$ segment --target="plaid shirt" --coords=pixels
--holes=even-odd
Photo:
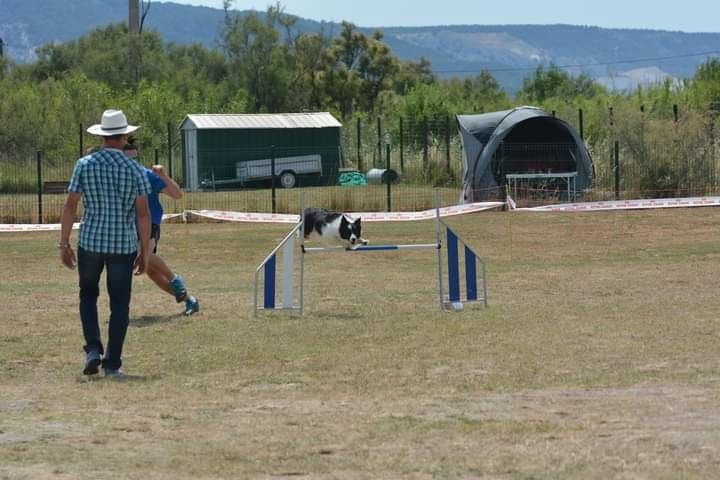
[[[137,197],[150,194],[152,190],[149,182],[141,166],[118,149],[106,148],[81,158],[77,161],[67,191],[83,194],[84,212],[79,237],[79,246],[86,250],[98,253],[127,254],[137,251],[138,236],[136,229],[136,216],[135,201]]]

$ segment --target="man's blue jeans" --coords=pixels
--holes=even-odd
[[[103,360],[103,367],[107,369],[118,369],[122,365],[121,356],[129,321],[129,310],[133,272],[133,266],[137,253],[125,254],[108,254],[92,252],[78,247],[78,265],[80,296],[80,314],[84,336],[86,344],[84,348],[86,352],[95,351],[101,354],[106,353]],[[98,316],[97,300],[99,295],[99,283],[102,271],[107,267],[107,287],[110,303],[110,314],[107,350],[104,353],[100,332]]]

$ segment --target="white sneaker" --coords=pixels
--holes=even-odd
[[[116,369],[115,369],[104,368],[104,374],[106,378],[112,378],[110,379],[120,380],[126,378],[126,374],[120,368]]]

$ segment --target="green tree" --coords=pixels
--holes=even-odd
[[[183,100],[187,103],[189,111],[218,111],[232,103],[239,94],[246,97],[244,89],[231,86],[228,80],[228,68],[223,53],[216,49],[210,50],[199,44],[185,45],[171,45],[166,48],[169,62],[174,67],[174,75],[163,75],[162,82],[178,93]],[[233,106],[237,108],[236,102]]]
[[[716,58],[710,58],[698,67],[695,74],[688,87],[688,94],[691,104],[695,107],[702,110],[710,108],[714,110],[720,109],[720,59]]]
[[[402,110],[403,116],[415,119],[443,117],[454,113],[452,103],[447,89],[441,84],[424,84],[422,83],[415,86],[404,98]]]
[[[393,89],[397,94],[402,95],[406,94],[419,84],[424,84],[428,85],[434,83],[438,80],[432,71],[431,62],[423,56],[418,61],[405,61],[399,62],[399,67],[398,71],[394,77],[393,84]]]
[[[369,113],[375,110],[377,100],[381,92],[391,89],[394,76],[399,70],[399,61],[392,54],[388,45],[383,42],[383,36],[380,31],[376,31],[371,38],[366,40],[365,49],[360,56],[358,68],[361,80],[360,93],[360,106]]]
[[[222,45],[228,61],[232,81],[248,92],[248,109],[252,112],[281,112],[287,104],[291,74],[287,45],[281,42],[279,32],[275,27],[278,22],[293,22],[285,17],[279,6],[269,6],[264,20],[253,12],[244,16],[229,13],[230,0],[225,0],[225,20],[222,32]]]
[[[376,32],[369,38],[357,30],[355,25],[349,22],[343,22],[340,35],[334,39],[331,47],[325,51],[320,77],[325,95],[331,105],[347,120],[356,108],[366,112],[376,111],[378,99],[382,92],[391,90],[396,76],[400,69],[399,62],[384,42],[382,32]]]
[[[540,104],[548,99],[555,97],[563,99],[569,102],[578,97],[593,98],[601,89],[589,76],[582,74],[574,77],[553,64],[546,68],[540,65],[536,70],[533,75],[524,79],[522,87],[518,93],[517,97],[520,101],[531,104]]]
[[[498,110],[502,110],[510,107],[510,102],[506,94],[496,79],[487,71],[483,71],[478,75],[462,79],[456,78],[449,79],[442,82],[442,86],[448,93],[448,100],[451,104],[451,108],[454,112],[461,113],[477,113]]]
[[[367,40],[363,34],[357,31],[354,25],[349,22],[343,22],[340,35],[333,40],[332,46],[324,51],[321,66],[321,70],[318,77],[325,97],[328,104],[339,113],[344,120],[349,118],[357,104],[357,100],[361,87],[361,81],[357,67],[359,62],[360,55],[365,48]]]
[[[162,39],[157,31],[146,31],[137,39],[131,39],[126,24],[120,23],[96,29],[77,40],[61,44],[47,44],[38,49],[38,60],[32,68],[32,74],[35,79],[57,78],[74,70],[82,71],[89,79],[105,82],[114,89],[132,88],[136,87],[136,71],[146,80],[161,80],[173,73],[173,67],[169,62]],[[137,41],[141,54],[136,65],[131,65],[127,56],[130,49]]]
[[[294,39],[292,43],[293,72],[289,87],[290,92],[288,105],[290,110],[316,110],[324,108],[325,98],[321,77],[324,56],[332,41],[322,31],[318,34],[303,34]]]
[[[82,73],[76,72],[57,79],[52,78],[37,82],[9,80],[2,87],[9,86],[11,94],[0,96],[0,123],[3,127],[0,131],[0,150],[29,153],[38,150],[44,151],[47,158],[53,160],[73,158],[78,155],[78,131],[81,124],[86,126],[96,122],[101,111],[116,102],[116,98],[104,83],[87,79]]]

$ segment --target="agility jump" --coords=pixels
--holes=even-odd
[[[341,246],[321,247],[306,247],[304,237],[304,200],[301,194],[301,212],[299,221],[276,247],[272,250],[255,271],[253,300],[254,315],[257,316],[259,310],[272,310],[295,311],[302,315],[304,311],[304,267],[306,254],[335,253],[352,254],[356,253],[401,250],[436,250],[437,256],[438,295],[440,309],[463,310],[463,302],[487,304],[487,283],[485,263],[440,217],[439,200],[436,191],[435,198],[435,243],[386,245],[360,245],[349,248]],[[442,229],[445,229],[445,244],[447,264],[447,293],[444,285]],[[277,274],[278,265],[277,258],[280,251],[282,258],[282,275]],[[296,285],[295,270],[295,262],[299,256],[299,280]],[[263,302],[259,305],[258,298],[260,283],[263,283]],[[280,280],[280,304],[276,302],[278,293],[277,284]],[[296,238],[300,238],[298,251],[296,256]],[[460,287],[464,279],[464,296]]]

